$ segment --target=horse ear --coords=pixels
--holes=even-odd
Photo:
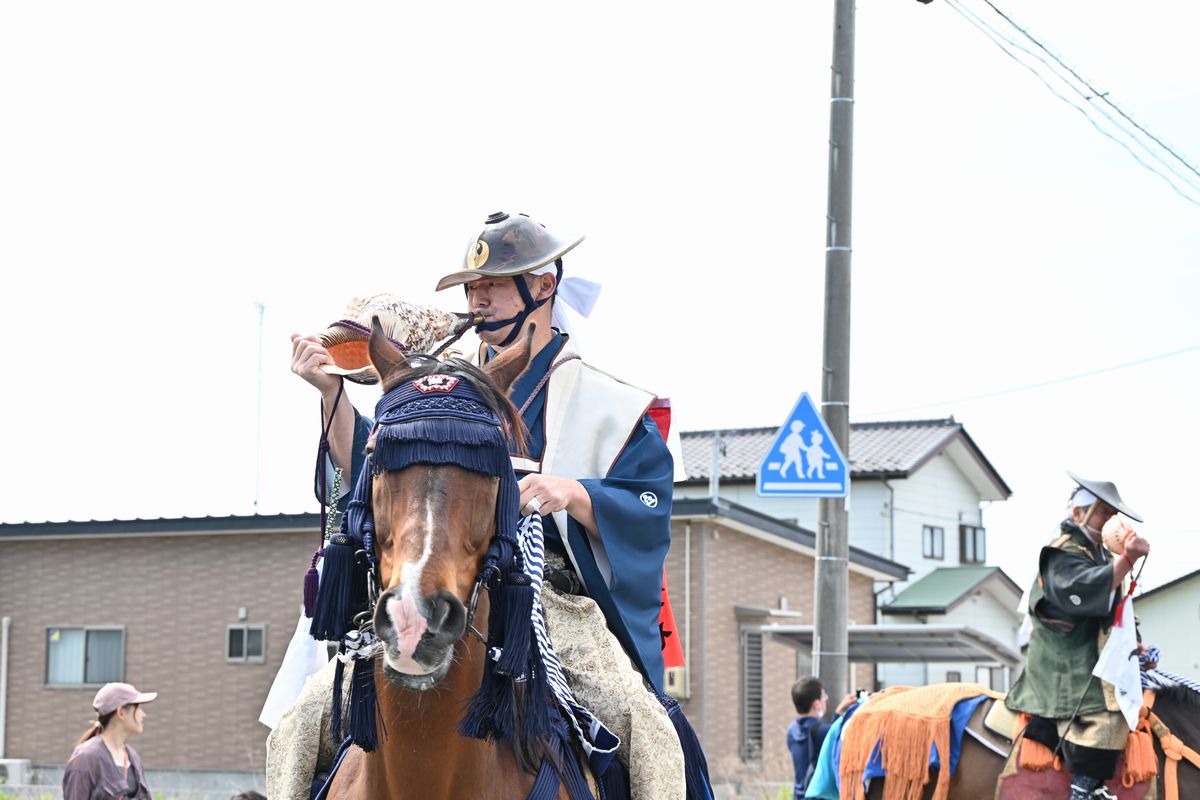
[[[385,387],[389,386],[392,376],[400,371],[409,369],[410,365],[405,354],[390,340],[384,332],[378,315],[372,315],[372,330],[368,345],[368,351],[371,363],[379,374],[382,382]]]
[[[526,333],[519,342],[507,348],[485,365],[483,370],[497,387],[503,395],[507,395],[512,385],[521,374],[527,369],[531,360],[532,342],[536,328],[536,324],[531,322],[526,325]]]

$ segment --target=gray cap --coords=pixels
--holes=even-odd
[[[101,715],[112,713],[118,709],[131,704],[140,704],[149,702],[157,698],[157,693],[142,693],[130,684],[126,683],[113,682],[104,685],[96,694],[93,703],[93,708]]]

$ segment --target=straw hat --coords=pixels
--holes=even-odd
[[[409,303],[391,294],[384,293],[352,300],[347,306],[342,318],[332,323],[318,336],[335,363],[321,366],[326,373],[341,375],[354,382],[362,384],[378,384],[379,376],[371,365],[368,350],[372,318],[378,316],[385,333],[394,344],[407,353],[430,353],[441,342],[464,331],[473,322],[469,314],[447,312],[427,306]]]

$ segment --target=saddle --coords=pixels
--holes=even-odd
[[[1006,761],[997,784],[995,800],[1058,800],[1069,795],[1071,776],[1058,761],[1051,768],[1033,769],[1021,764],[1020,751],[1023,741],[1023,725],[1020,715],[1008,709],[1003,702],[988,701],[989,708],[980,708],[969,722],[966,733]],[[1123,756],[1118,762],[1116,777],[1107,783],[1109,790],[1122,800],[1156,800],[1157,780],[1125,786],[1123,778],[1125,764]]]

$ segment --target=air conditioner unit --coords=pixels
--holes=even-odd
[[[687,674],[687,665],[678,667],[668,668],[664,670],[664,690],[667,695],[677,699],[687,699],[689,696]]]
[[[0,786],[29,786],[32,780],[31,760],[27,759],[0,759]]]

